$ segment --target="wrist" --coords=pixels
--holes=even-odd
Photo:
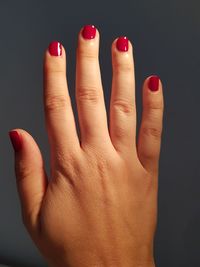
[[[137,263],[127,264],[126,262],[122,263],[122,262],[118,264],[119,263],[112,264],[102,263],[85,263],[87,262],[82,263],[79,265],[74,265],[73,263],[69,265],[69,263],[67,262],[63,262],[60,266],[60,262],[57,266],[57,264],[48,264],[49,267],[156,267],[155,263],[154,262],[150,263]]]
[[[123,260],[114,262],[104,261],[88,261],[88,259],[76,260],[75,262],[74,260],[69,262],[69,260],[60,261],[52,264],[53,263],[48,262],[48,266],[51,267],[156,267],[154,260],[155,259],[153,259],[149,261],[137,261],[136,263],[134,259],[134,261],[130,261],[130,260],[124,258]]]
[[[94,254],[86,255],[80,255],[80,253],[72,256],[72,253],[71,255],[67,257],[63,256],[62,258],[56,257],[54,258],[53,263],[51,260],[51,263],[47,257],[49,267],[156,267],[154,260],[153,254],[152,250],[147,249],[147,252],[143,247],[143,253],[139,252],[136,253],[132,252],[132,255],[126,255],[122,255],[116,251],[115,256],[108,256],[101,255],[93,257],[90,256]]]

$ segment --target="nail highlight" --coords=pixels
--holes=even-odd
[[[149,79],[148,86],[151,91],[158,91],[159,87],[159,77],[155,75],[153,77],[152,75]]]
[[[95,38],[96,34],[96,27],[93,25],[85,25],[82,31],[82,36],[86,39],[91,39]]]
[[[21,148],[22,144],[21,139],[21,137],[17,131],[10,131],[9,134],[10,139],[13,147],[16,152],[18,152]]]
[[[116,46],[119,51],[124,51],[122,52],[128,51],[128,38],[124,36],[125,37],[120,37],[117,39]]]
[[[62,54],[62,46],[60,42],[54,41],[50,43],[48,48],[49,52],[52,56],[61,56]]]

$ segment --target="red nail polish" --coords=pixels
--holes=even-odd
[[[122,52],[128,51],[128,38],[126,37],[120,37],[117,39],[116,46],[119,51],[124,51]]]
[[[61,43],[57,42],[58,41],[54,41],[50,43],[48,49],[49,49],[49,53],[53,56],[61,56],[62,54],[62,47]]]
[[[159,77],[155,75],[153,77],[152,75],[149,79],[148,86],[151,91],[157,91],[159,88]]]
[[[9,134],[11,142],[15,151],[18,152],[21,148],[22,144],[21,140],[21,136],[19,135],[17,131],[10,131]]]
[[[82,31],[82,36],[86,39],[91,39],[95,38],[96,34],[96,29],[94,25],[85,25]]]

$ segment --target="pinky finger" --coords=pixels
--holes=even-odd
[[[143,106],[142,119],[140,128],[139,132],[137,149],[138,157],[141,163],[146,170],[152,173],[157,173],[158,169],[161,142],[162,130],[163,118],[164,104],[163,95],[162,84],[158,76],[153,76],[149,77],[144,81],[143,88]]]

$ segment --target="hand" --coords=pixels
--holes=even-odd
[[[81,29],[78,38],[76,65],[76,99],[81,136],[80,141],[77,134],[66,78],[66,56],[64,48],[60,43],[56,42],[51,43],[45,54],[44,63],[44,105],[46,122],[51,154],[51,172],[50,179],[47,178],[41,153],[36,143],[31,135],[23,129],[14,129],[9,132],[15,151],[15,167],[18,192],[20,197],[23,222],[33,240],[50,266],[59,267],[106,267],[155,267],[153,256],[153,243],[157,220],[157,204],[158,176],[163,112],[164,108],[162,86],[160,79],[156,76],[147,77],[143,85],[143,111],[137,145],[136,141],[136,119],[135,86],[133,54],[133,46],[126,37],[113,40],[111,51],[113,72],[109,130],[107,124],[107,119],[98,58],[99,46],[99,31],[93,26],[86,26]]]

